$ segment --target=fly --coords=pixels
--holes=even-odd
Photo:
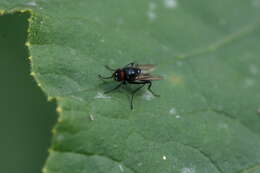
[[[150,64],[142,64],[130,63],[123,67],[124,68],[113,69],[106,65],[105,67],[112,72],[113,72],[111,76],[107,77],[104,77],[100,75],[98,76],[102,79],[112,79],[112,77],[115,81],[120,82],[118,85],[110,90],[106,91],[105,94],[116,90],[122,86],[122,85],[133,84],[142,85],[132,91],[131,100],[131,109],[133,109],[133,100],[135,93],[136,93],[142,88],[146,85],[148,85],[148,89],[154,96],[159,97],[159,95],[154,93],[151,88],[152,86],[152,81],[157,80],[162,80],[162,77],[158,76],[154,76],[149,73],[154,70],[155,66],[156,65]]]

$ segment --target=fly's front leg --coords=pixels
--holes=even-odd
[[[113,78],[113,76],[105,77],[101,76],[103,75],[99,75],[97,76],[101,79],[109,79]]]
[[[107,65],[105,65],[105,68],[113,72],[117,69],[113,69]]]

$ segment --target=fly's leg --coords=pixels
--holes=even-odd
[[[130,63],[124,66],[125,67],[135,67],[139,64],[137,64],[133,62]]]
[[[102,75],[98,75],[99,78],[102,79],[109,79],[113,78],[113,76],[107,77],[103,77]]]
[[[147,81],[147,83],[149,83],[148,89],[154,96],[159,97],[161,96],[159,95],[154,93],[151,88],[152,84],[152,82],[151,81]]]
[[[151,88],[152,84],[153,83],[149,80],[145,80],[141,81],[133,81],[128,83],[135,84],[149,84],[148,89],[155,97],[160,97],[160,95],[154,93]]]
[[[111,68],[107,65],[105,65],[105,68],[109,70],[114,72],[116,69],[113,69]]]
[[[99,78],[102,79],[109,79],[113,78],[113,75],[112,75],[108,77],[103,77],[102,75],[98,75]],[[105,68],[109,70],[114,72],[115,70],[111,68],[107,65],[105,65]]]
[[[139,84],[143,84],[143,85],[139,87],[132,92],[131,101],[131,110],[133,110],[133,100],[135,93],[145,86],[147,84],[145,83],[137,83]],[[135,82],[135,84],[136,84],[136,83]]]
[[[106,94],[111,92],[121,87],[123,83],[121,83],[114,88],[110,90],[103,92]]]

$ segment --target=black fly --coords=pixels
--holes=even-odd
[[[158,76],[153,76],[148,72],[151,72],[155,67],[155,65],[149,64],[140,65],[135,63],[130,63],[128,64],[122,68],[117,69],[113,69],[106,65],[105,67],[109,70],[113,72],[112,76],[108,77],[104,77],[100,75],[98,76],[102,79],[109,79],[113,78],[116,81],[121,82],[114,88],[105,92],[106,93],[112,92],[113,91],[119,88],[123,85],[130,84],[135,84],[142,85],[133,91],[132,90],[131,103],[131,109],[133,109],[133,100],[134,94],[142,88],[147,84],[148,84],[148,89],[154,96],[159,97],[159,95],[155,94],[151,88],[153,79],[154,80],[160,80],[163,78]]]

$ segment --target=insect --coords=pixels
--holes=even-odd
[[[132,91],[131,100],[131,109],[133,109],[133,100],[135,93],[145,86],[146,85],[148,85],[148,89],[154,96],[158,97],[160,96],[156,94],[151,90],[153,80],[160,80],[163,78],[158,76],[153,76],[148,72],[151,72],[155,67],[155,65],[150,64],[146,64],[140,65],[132,62],[124,66],[123,68],[113,69],[106,65],[105,67],[112,72],[113,72],[111,76],[107,77],[104,77],[100,75],[98,76],[102,79],[112,79],[112,77],[115,81],[120,82],[118,85],[110,90],[109,90],[104,93],[108,93],[114,91],[122,86],[122,85],[133,84],[142,85]]]

